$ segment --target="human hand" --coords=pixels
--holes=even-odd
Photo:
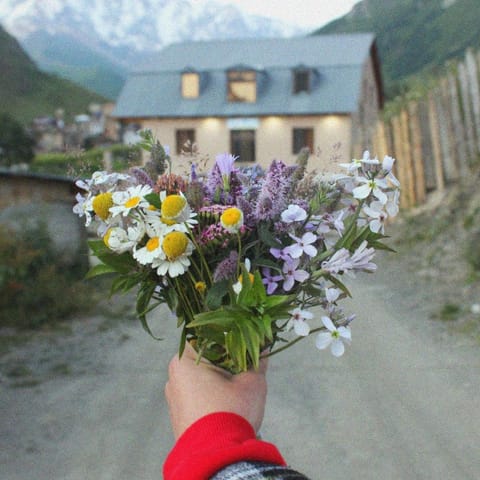
[[[230,412],[238,414],[247,420],[257,432],[260,428],[264,414],[267,390],[266,375],[267,359],[261,359],[258,370],[254,370],[234,375],[203,360],[197,366],[196,362],[197,354],[188,343],[180,360],[177,354],[169,363],[169,378],[165,387],[165,394],[169,408],[170,418],[175,439],[178,439],[189,426],[207,414],[218,412]]]

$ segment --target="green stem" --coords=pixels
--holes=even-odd
[[[265,357],[270,357],[285,350],[289,348],[298,342],[309,336],[314,333],[324,330],[326,330],[325,327],[319,327],[310,331],[309,335],[305,336],[300,336],[293,340],[289,342],[285,345],[279,348],[268,353]]]

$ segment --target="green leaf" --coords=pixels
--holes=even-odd
[[[206,297],[206,303],[208,308],[212,310],[218,309],[223,303],[223,299],[228,293],[229,282],[227,280],[223,280],[213,284],[208,290]]]
[[[90,279],[95,277],[101,275],[112,273],[117,273],[116,269],[108,265],[106,265],[102,263],[94,266],[88,271],[85,277],[86,279]]]
[[[273,336],[272,325],[273,321],[271,316],[267,314],[262,317],[263,327],[264,328],[265,336],[269,341],[273,341]]]
[[[161,209],[161,201],[159,195],[156,193],[152,193],[145,195],[145,197],[144,198],[152,205],[156,208],[159,209]]]
[[[162,338],[155,336],[151,330],[146,319],[146,315],[151,309],[148,308],[151,299],[155,290],[156,286],[156,282],[144,282],[138,292],[137,297],[136,310],[142,325],[145,331],[153,338],[157,340],[162,340]]]
[[[96,255],[99,260],[105,264],[115,269],[119,273],[126,274],[137,268],[138,265],[131,255],[130,253],[126,252],[121,254],[117,254],[110,252]]]
[[[275,236],[269,229],[267,224],[263,223],[260,223],[258,227],[258,234],[261,241],[261,242],[270,247],[277,248],[281,248],[282,246],[278,239]]]
[[[194,320],[187,325],[188,328],[194,328],[207,325],[212,325],[212,324],[226,328],[231,327],[235,322],[242,321],[245,316],[245,312],[242,308],[232,307],[223,307],[214,311],[200,313],[195,315]]]
[[[103,240],[90,240],[87,242],[89,247],[95,256],[99,254],[109,253],[110,251],[106,246]]]
[[[245,341],[246,348],[252,361],[254,368],[258,368],[259,363],[260,351],[260,346],[261,340],[260,336],[253,326],[249,322],[245,322],[240,328],[243,330],[243,334]]]
[[[330,281],[338,288],[343,292],[349,297],[353,297],[348,289],[339,279],[334,276],[330,274],[325,274],[325,278]]]

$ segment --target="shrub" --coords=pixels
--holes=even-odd
[[[56,175],[71,176],[90,176],[93,172],[103,169],[103,149],[98,148],[83,152],[59,153],[50,153],[37,155],[30,168],[33,172]]]
[[[106,151],[111,152],[112,160],[112,171],[126,171],[130,166],[141,164],[141,151],[139,147],[129,145],[117,144],[106,148],[100,147],[85,151],[61,153],[47,153],[37,155],[31,165],[30,170],[37,173],[75,177],[89,177],[93,172],[104,169],[103,158]]]
[[[129,145],[117,144],[109,147],[108,149],[112,155],[112,170],[117,172],[126,171],[129,167],[140,164],[142,155],[140,147]]]
[[[86,309],[91,301],[89,287],[81,281],[85,273],[83,265],[74,265],[67,269],[60,264],[46,226],[43,222],[37,225],[14,232],[5,227],[0,226],[0,326],[11,326],[21,328],[33,328],[59,320],[63,320],[72,314]]]
[[[33,151],[34,141],[32,137],[27,133],[21,124],[17,122],[14,118],[5,113],[0,113],[0,166],[5,166],[9,167],[18,163],[30,163],[34,155]]]

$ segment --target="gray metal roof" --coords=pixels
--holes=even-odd
[[[284,115],[303,115],[329,113],[350,113],[357,110],[362,77],[362,68],[370,53],[375,37],[371,34],[343,34],[277,39],[255,39],[197,42],[175,44],[165,48],[141,68],[131,73],[119,97],[113,114],[117,117],[178,117]],[[257,70],[257,101],[253,103],[233,103],[227,101],[227,85],[225,71],[239,66]],[[193,69],[202,75],[201,95],[195,99],[184,99],[181,95],[181,73]],[[292,94],[292,70],[301,66],[311,68],[315,73],[313,87],[309,93]]]

